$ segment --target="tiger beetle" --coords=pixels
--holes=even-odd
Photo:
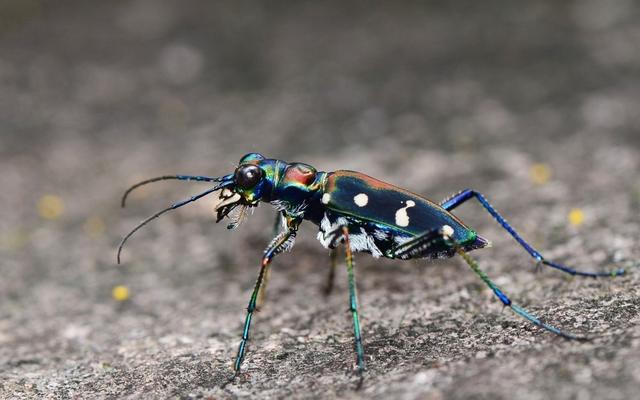
[[[246,218],[247,210],[263,202],[271,203],[278,212],[278,222],[283,226],[264,251],[257,279],[248,306],[240,343],[234,366],[234,378],[238,375],[246,352],[253,315],[262,292],[269,265],[275,256],[292,248],[299,226],[303,220],[309,220],[319,227],[317,238],[324,247],[332,250],[332,265],[329,281],[331,287],[335,265],[335,248],[342,243],[345,247],[349,294],[349,308],[353,321],[357,370],[361,385],[365,365],[357,302],[353,252],[364,252],[376,257],[402,260],[448,258],[458,254],[484,282],[504,305],[534,325],[566,339],[585,341],[585,337],[568,333],[544,322],[513,302],[481,269],[468,252],[488,246],[488,242],[451,212],[469,199],[476,199],[511,236],[534,258],[538,265],[544,265],[572,275],[588,277],[614,277],[624,274],[624,268],[608,272],[582,272],[547,259],[523,239],[493,207],[481,193],[467,188],[438,204],[421,196],[358,172],[345,170],[322,172],[307,164],[266,158],[259,153],[250,153],[241,158],[238,166],[233,173],[220,177],[177,175],[163,176],[143,181],[128,189],[122,199],[122,207],[132,190],[152,182],[171,179],[215,183],[213,187],[192,197],[176,203],[144,220],[123,238],[118,248],[117,260],[120,264],[120,255],[125,242],[138,230],[152,220],[169,211],[176,209],[219,191],[219,203],[215,206],[216,222],[229,217],[228,229],[236,228]]]

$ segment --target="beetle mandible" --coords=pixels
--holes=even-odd
[[[584,337],[565,332],[544,322],[514,303],[481,269],[468,252],[485,247],[490,244],[451,212],[469,199],[476,199],[511,236],[534,258],[538,265],[544,265],[574,275],[589,277],[610,277],[624,274],[624,269],[617,269],[610,272],[582,272],[547,259],[523,239],[493,207],[481,193],[467,188],[438,204],[411,192],[354,171],[342,170],[331,172],[318,171],[310,165],[266,158],[258,153],[250,153],[241,158],[238,166],[233,173],[219,177],[180,175],[161,176],[138,183],[127,190],[122,199],[122,207],[132,190],[152,182],[172,179],[215,183],[213,187],[197,195],[176,203],[144,220],[122,239],[117,252],[118,264],[123,245],[137,230],[159,216],[218,191],[220,200],[215,209],[217,223],[226,217],[231,218],[227,228],[234,229],[246,218],[248,209],[264,202],[272,204],[277,210],[284,229],[276,235],[264,251],[257,279],[249,302],[240,344],[234,365],[234,378],[239,374],[249,340],[251,323],[268,267],[275,256],[292,248],[299,226],[303,220],[309,220],[320,228],[317,238],[325,248],[334,249],[341,244],[345,246],[349,293],[349,310],[352,316],[357,369],[361,384],[365,363],[358,311],[353,259],[352,252],[364,252],[376,257],[405,260],[420,258],[447,258],[458,254],[489,287],[504,305],[534,325],[567,339],[584,340]]]

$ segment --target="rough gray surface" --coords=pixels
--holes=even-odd
[[[640,390],[639,211],[640,9],[631,1],[529,2],[405,2],[401,5],[333,2],[271,2],[269,7],[250,2],[166,1],[71,1],[1,0],[0,9],[0,398],[261,398],[544,399],[630,399]],[[160,183],[136,196],[124,212],[117,204],[125,187],[138,179],[168,173],[224,174],[232,170],[239,156],[249,151],[310,163],[324,170],[343,168],[359,170],[439,200],[464,187],[478,188],[547,256],[587,270],[605,270],[617,264],[631,268],[627,276],[613,280],[574,279],[547,269],[534,274],[534,263],[475,203],[462,207],[458,214],[495,243],[493,248],[474,253],[489,274],[519,303],[566,330],[596,336],[588,343],[568,342],[545,333],[506,311],[459,259],[431,262],[389,262],[361,255],[356,258],[367,370],[363,389],[355,392],[354,359],[344,271],[340,268],[335,292],[327,299],[320,293],[328,271],[328,255],[315,240],[315,228],[305,226],[294,250],[275,261],[266,304],[257,317],[243,373],[235,383],[221,387],[230,374],[246,306],[263,246],[268,242],[273,212],[264,206],[241,228],[231,233],[213,222],[209,199],[159,219],[135,236],[124,253],[124,265],[116,267],[114,250],[121,236],[147,214],[203,188],[196,184]],[[55,220],[40,219],[36,204],[47,193],[61,197],[65,212]],[[533,184],[529,171],[538,162],[550,167],[553,179],[542,185]],[[116,302],[110,294],[115,285],[126,285],[132,294],[128,302]],[[585,211],[585,222],[579,226],[568,224],[567,215],[575,206]]]

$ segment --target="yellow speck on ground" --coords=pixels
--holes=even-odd
[[[571,225],[575,226],[579,226],[583,223],[585,219],[585,215],[583,210],[579,208],[575,208],[570,211],[568,215],[568,219]]]
[[[29,241],[29,237],[28,233],[20,229],[16,230],[0,236],[0,249],[7,251],[15,251],[20,249],[24,247]]]
[[[54,195],[44,195],[39,201],[37,207],[39,215],[43,218],[49,220],[54,220],[58,218],[63,214],[64,210],[64,203],[62,199],[58,196]]]
[[[130,296],[129,288],[123,285],[117,285],[119,286],[114,286],[112,290],[112,295],[113,299],[120,302],[128,300]]]
[[[530,171],[530,178],[533,183],[537,185],[543,185],[547,183],[551,179],[552,173],[551,168],[546,164],[542,163],[538,163],[531,166]]]
[[[86,234],[90,237],[95,239],[96,238],[103,234],[105,230],[105,226],[104,222],[102,218],[98,216],[90,216],[85,222],[83,228]]]

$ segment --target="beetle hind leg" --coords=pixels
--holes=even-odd
[[[600,277],[613,277],[623,275],[626,271],[621,268],[613,270],[609,272],[585,272],[577,270],[556,262],[545,259],[542,255],[522,238],[511,226],[495,209],[481,193],[470,189],[466,189],[444,201],[440,204],[446,211],[451,211],[471,198],[475,198],[512,237],[540,264],[551,267],[572,275],[582,276],[595,278]]]
[[[555,334],[566,339],[573,340],[588,340],[588,338],[565,332],[551,325],[544,322],[539,318],[535,316],[525,309],[516,304],[514,304],[504,292],[487,276],[485,272],[481,270],[476,260],[469,255],[457,242],[444,233],[443,237],[446,243],[459,255],[460,255],[469,266],[483,281],[494,293],[503,304],[511,309],[516,314],[527,320],[540,328]]]
[[[440,229],[437,229],[429,231],[396,245],[387,251],[386,256],[390,258],[406,259],[417,258],[427,255],[433,255],[434,248],[439,244],[443,245],[443,237]]]

